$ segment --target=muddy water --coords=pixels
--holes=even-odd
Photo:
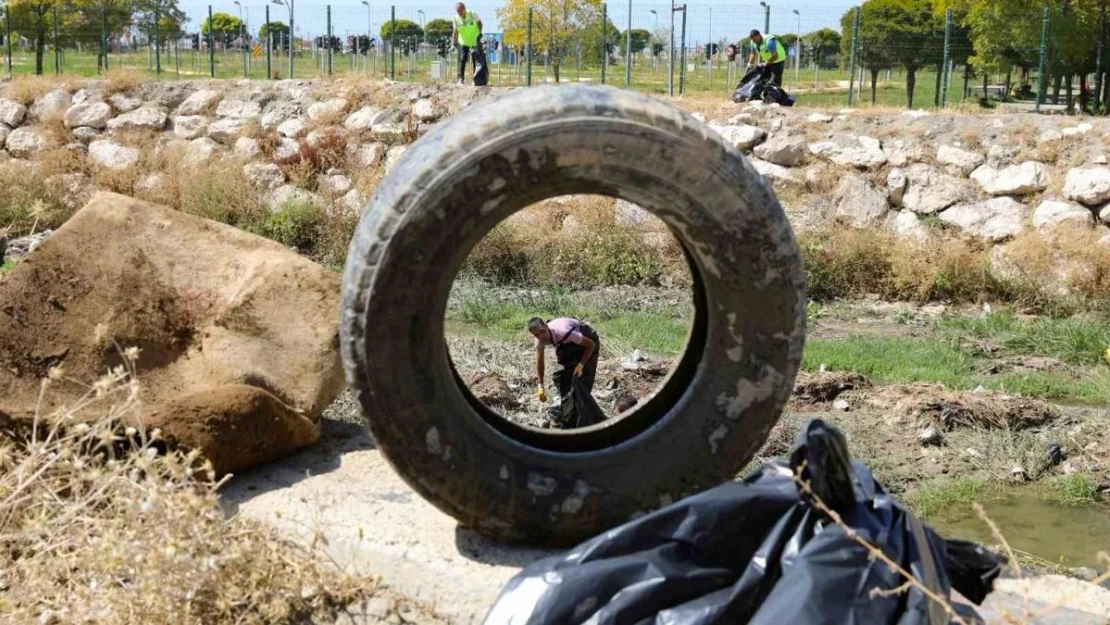
[[[1101,570],[1106,566],[1098,562],[1096,555],[1100,550],[1110,553],[1110,507],[1100,505],[1088,507],[1069,506],[1045,499],[1034,493],[1015,491],[981,502],[988,515],[997,525],[1011,547],[1054,563],[1060,562],[1069,567],[1092,567]],[[969,506],[955,506],[929,517],[926,522],[944,536],[973,540],[986,544],[998,543],[986,525]]]

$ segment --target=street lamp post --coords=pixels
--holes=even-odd
[[[367,46],[367,61],[371,68],[373,67],[373,63],[371,61],[369,45],[372,38],[371,17],[371,8],[368,0],[362,0],[361,4],[365,5],[367,8],[367,35],[368,39]]]
[[[797,24],[795,48],[795,89],[800,82],[800,58],[802,49],[801,40],[801,22],[799,10],[796,9],[792,11],[797,17]]]
[[[294,0],[273,0],[273,4],[287,6],[289,11],[289,79],[293,78],[294,72],[294,63],[295,59],[294,52],[294,41],[295,37],[294,22]]]
[[[243,6],[239,0],[234,0],[233,4],[238,7],[240,23],[241,23],[240,34],[240,45],[243,46],[244,54],[244,73],[245,77],[249,77],[249,69],[247,63],[248,63],[249,53],[246,43],[246,36],[245,32],[246,26],[243,20]]]
[[[771,8],[769,4],[765,1],[761,1],[760,6],[764,7],[765,17],[764,31],[763,34],[766,35],[770,34],[770,12]]]

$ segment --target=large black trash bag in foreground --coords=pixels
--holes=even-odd
[[[818,419],[805,426],[789,459],[769,462],[742,482],[724,484],[618,527],[557,556],[535,562],[510,581],[487,616],[487,625],[644,625],[696,625],[748,623],[772,625],[939,624],[952,622],[951,616],[916,587],[895,593],[906,580],[858,543],[802,495],[792,477],[799,468],[816,496],[842,517],[842,521],[940,597],[948,598],[952,587],[977,605],[990,592],[1003,560],[979,546],[961,541],[946,541],[892,499],[863,463],[851,460],[843,435]]]

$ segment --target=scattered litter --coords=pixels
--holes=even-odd
[[[981,457],[981,453],[977,450],[973,448],[968,448],[965,452],[967,455],[973,458],[977,458]]]
[[[822,362],[819,366],[818,372],[821,373],[825,373],[826,371],[826,364]]]
[[[811,403],[821,403],[834,400],[845,391],[861,389],[871,386],[866,378],[856,373],[819,371],[813,374],[801,372],[797,376],[794,387],[793,396],[795,400]]]
[[[1016,482],[1023,482],[1028,481],[1029,478],[1025,470],[1022,466],[1014,465],[1010,471],[1011,479]]]
[[[918,439],[923,446],[939,446],[943,444],[944,438],[943,433],[933,425],[929,425],[918,433]]]
[[[1053,465],[1059,465],[1064,459],[1064,455],[1059,444],[1054,441],[1048,443],[1048,451],[1049,457]]]
[[[923,425],[930,422],[946,432],[958,428],[973,428],[980,427],[1024,430],[1044,426],[1058,419],[1060,414],[1056,408],[1044,401],[1009,395],[994,391],[952,392],[937,384],[910,384],[885,387],[875,390],[866,400],[869,405],[921,420]]]
[[[851,410],[851,406],[847,401],[842,399],[839,399],[833,402],[833,408],[838,411],[847,412]]]

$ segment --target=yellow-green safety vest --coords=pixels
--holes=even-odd
[[[480,34],[480,29],[477,15],[471,11],[466,11],[465,16],[460,17],[457,13],[454,17],[454,26],[458,33],[458,43],[463,46],[472,47],[477,46],[478,38]]]
[[[753,44],[761,60],[765,64],[774,64],[786,61],[786,52],[781,42],[777,42],[776,37],[771,35],[765,35],[761,44],[755,45]],[[771,52],[769,48],[771,42],[776,42],[776,52]]]

